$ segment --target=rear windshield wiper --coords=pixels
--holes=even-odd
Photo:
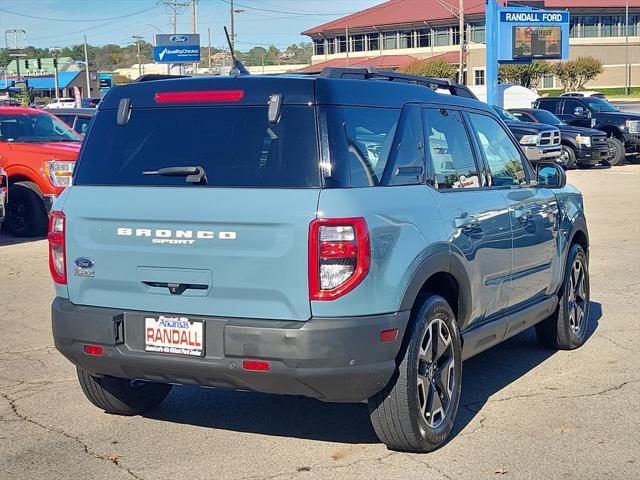
[[[182,166],[180,167],[167,167],[152,171],[142,171],[143,175],[175,176],[182,176],[186,177],[185,182],[203,185],[207,185],[207,180],[206,173],[203,167],[199,166]]]

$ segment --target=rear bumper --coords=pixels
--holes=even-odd
[[[524,146],[523,148],[525,153],[527,157],[530,162],[541,162],[547,160],[553,160],[557,158],[561,153],[561,147],[562,146],[558,145],[548,146]]]
[[[361,317],[333,318],[313,318],[305,322],[192,316],[188,318],[204,320],[205,356],[196,358],[144,351],[144,312],[128,311],[98,307],[78,306],[65,299],[56,298],[52,305],[52,326],[56,348],[73,363],[93,374],[179,384],[186,384],[312,397],[327,401],[358,402],[367,399],[382,389],[388,382],[395,369],[395,362],[409,318],[409,312]],[[242,360],[268,360],[271,369],[266,372],[245,371]],[[380,343],[380,331],[394,328],[399,329],[398,340]],[[103,356],[87,355],[83,349],[84,344],[102,345],[106,351]]]

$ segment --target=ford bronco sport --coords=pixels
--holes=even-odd
[[[438,80],[364,69],[326,69],[320,76],[208,77],[140,81],[112,88],[101,103],[87,135],[72,183],[56,203],[49,228],[50,268],[57,294],[52,306],[53,335],[57,349],[76,365],[80,384],[90,402],[112,414],[135,415],[158,406],[176,383],[306,396],[333,402],[368,402],[374,430],[389,448],[417,452],[431,451],[443,443],[452,430],[461,395],[462,361],[534,325],[541,341],[551,348],[573,349],[585,342],[589,312],[588,235],[581,194],[567,183],[563,169],[553,164],[540,164],[536,174],[512,134],[491,108],[475,99],[465,87]]]

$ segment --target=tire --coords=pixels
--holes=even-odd
[[[559,304],[553,315],[536,325],[536,333],[539,340],[544,346],[554,349],[570,350],[580,347],[585,341],[587,336],[589,320],[589,308],[590,288],[587,257],[582,247],[578,244],[573,244],[569,252],[565,269],[565,277],[561,289],[561,295],[559,299]]]
[[[48,216],[38,187],[35,183],[27,181],[13,183],[9,188],[6,216],[3,225],[3,230],[13,236],[22,238],[27,237],[33,237],[46,235],[48,223]]]
[[[576,164],[576,156],[574,150],[570,147],[566,145],[561,145],[562,150],[561,154],[558,158],[557,161],[561,163],[562,167],[566,170],[575,168]]]
[[[172,385],[168,384],[138,381],[120,378],[94,376],[77,367],[78,380],[85,395],[90,402],[107,413],[128,416],[141,414],[154,408],[160,404],[170,392]]]
[[[609,150],[609,156],[607,159],[611,167],[620,164],[624,160],[625,156],[625,149],[624,145],[621,141],[614,137],[607,138],[607,143]]]
[[[391,380],[383,390],[368,400],[369,411],[372,424],[379,438],[391,450],[419,453],[433,451],[445,442],[453,427],[461,395],[462,367],[461,340],[454,313],[447,302],[441,296],[426,296],[414,311],[398,360],[399,364]],[[431,365],[426,361],[433,358],[438,346],[439,351]],[[434,345],[431,335],[437,332],[437,341]],[[438,405],[442,407],[439,412]]]

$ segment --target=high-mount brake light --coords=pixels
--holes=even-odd
[[[51,276],[55,283],[65,285],[67,284],[66,255],[66,244],[65,239],[66,219],[64,213],[59,211],[52,211],[50,215],[48,232],[49,252],[49,264]]]
[[[333,300],[343,296],[355,288],[366,276],[370,267],[370,244],[368,228],[365,219],[361,217],[354,218],[318,219],[311,222],[309,236],[309,264],[308,268],[310,300]]]
[[[244,96],[244,90],[208,90],[206,91],[193,91],[171,92],[159,92],[154,95],[154,99],[156,103],[190,103],[223,102],[236,102],[242,100]]]

